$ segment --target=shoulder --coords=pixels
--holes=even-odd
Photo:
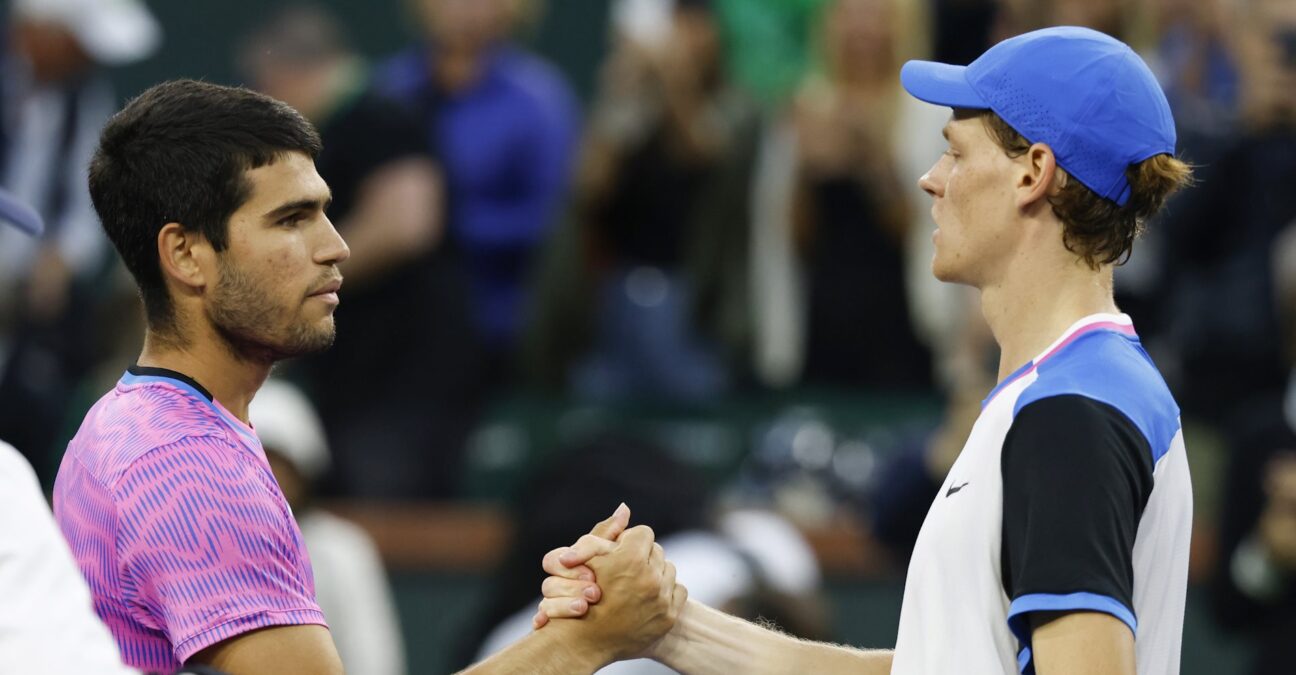
[[[196,395],[163,383],[119,385],[93,406],[67,450],[104,485],[110,487],[118,483],[126,472],[142,458],[159,448],[174,446],[231,446],[230,429],[207,402],[195,399]]]
[[[566,78],[554,65],[538,56],[520,49],[504,48],[496,56],[494,74],[497,81],[518,98],[542,109],[574,113],[577,108],[576,98]]]
[[[1100,403],[1128,419],[1145,439],[1155,460],[1166,454],[1179,428],[1179,409],[1167,385],[1136,337],[1100,330],[1081,335],[1077,340],[1041,362],[1037,369],[1037,379],[1025,388],[1014,404],[1014,419],[1027,407],[1042,400],[1063,396],[1074,396]]]

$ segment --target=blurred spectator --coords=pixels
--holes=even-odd
[[[824,75],[808,83],[798,101],[796,111],[800,165],[794,226],[808,275],[808,327],[804,379],[811,382],[864,386],[927,389],[931,384],[931,355],[914,334],[905,289],[905,254],[914,178],[900,178],[892,139],[900,106],[899,70],[900,16],[895,0],[836,0],[824,16],[823,43]]]
[[[1230,466],[1224,486],[1223,512],[1220,527],[1220,562],[1216,572],[1214,605],[1219,619],[1226,627],[1244,631],[1258,643],[1258,659],[1251,673],[1265,675],[1290,672],[1296,649],[1292,636],[1296,634],[1296,413],[1296,397],[1290,394],[1284,399],[1250,400],[1249,409],[1237,415],[1231,427],[1235,430],[1230,439]]]
[[[576,103],[564,79],[547,63],[511,44],[509,38],[522,4],[505,0],[419,0],[415,3],[425,40],[382,65],[376,86],[414,110],[439,151],[446,170],[448,199],[448,241],[463,257],[471,284],[471,304],[478,336],[488,351],[493,381],[507,378],[518,332],[528,310],[528,283],[535,249],[545,238],[567,192],[578,123]]]
[[[74,383],[95,361],[95,330],[90,326],[99,283],[107,267],[107,243],[91,205],[85,175],[101,126],[116,109],[117,100],[101,69],[133,62],[148,56],[159,43],[160,30],[149,11],[138,0],[15,0],[12,7],[0,82],[4,113],[0,117],[0,182],[20,200],[35,207],[47,224],[43,237],[34,240],[6,228],[0,229],[0,433],[22,447],[40,476],[48,479],[54,469],[50,458]]]
[[[1196,414],[1216,421],[1257,393],[1282,391],[1284,372],[1270,258],[1276,236],[1296,218],[1296,123],[1296,4],[1279,0],[1255,0],[1240,6],[1233,43],[1238,46],[1242,78],[1242,128],[1239,137],[1211,164],[1200,170],[1200,185],[1186,194],[1164,223],[1165,290],[1160,304],[1180,368],[1167,373],[1187,416]]]
[[[283,380],[269,379],[257,393],[248,412],[281,490],[299,525],[308,550],[315,579],[316,599],[326,618],[341,661],[347,672],[369,675],[397,675],[405,672],[404,654],[399,623],[386,574],[374,542],[362,528],[314,506],[314,485],[331,462],[320,420],[303,393]]]
[[[457,262],[444,248],[444,194],[441,172],[418,122],[404,109],[369,90],[368,69],[348,45],[336,21],[321,9],[300,6],[284,8],[246,39],[239,60],[257,88],[292,105],[319,128],[324,146],[316,167],[333,192],[329,215],[353,252],[342,268],[346,280],[336,318],[341,327],[331,350],[303,360],[300,364],[322,413],[336,460],[332,489],[349,495],[387,498],[448,497],[454,493],[464,441],[476,415],[477,348],[473,343],[465,286]]]
[[[571,377],[577,393],[594,398],[654,397],[699,402],[727,391],[735,379],[729,360],[741,346],[745,323],[745,234],[747,187],[754,141],[753,110],[745,99],[728,85],[717,19],[708,2],[664,0],[665,24],[653,29],[646,19],[620,18],[614,28],[613,47],[605,63],[599,92],[594,104],[579,175],[576,220],[587,248],[585,265],[594,278],[596,316],[592,354],[577,365]]]
[[[1175,117],[1182,152],[1193,161],[1204,163],[1213,158],[1216,147],[1236,132],[1239,97],[1239,73],[1229,36],[1226,4],[1221,0],[1198,1],[1190,0],[1159,0],[1151,3],[1157,40],[1151,62],[1165,91]]]

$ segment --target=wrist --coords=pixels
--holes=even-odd
[[[664,636],[646,650],[643,656],[661,663],[668,665],[676,661],[675,657],[686,652],[686,644],[690,641],[690,637],[696,633],[695,626],[698,616],[701,611],[700,606],[694,600],[688,600],[681,609],[674,625]]]
[[[562,672],[579,673],[592,673],[616,660],[613,646],[602,644],[592,636],[588,626],[589,619],[555,619],[537,632],[549,638],[549,645],[558,655],[558,660],[563,666]]]

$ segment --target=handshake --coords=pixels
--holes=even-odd
[[[879,675],[891,672],[891,651],[863,651],[826,644],[805,642],[728,615],[688,599],[687,589],[676,583],[676,572],[648,526],[629,527],[630,510],[624,505],[571,546],[555,549],[544,556],[543,567],[550,575],[542,584],[543,599],[533,621],[536,631],[460,675],[502,675],[522,672],[538,675],[591,674],[609,663],[630,658],[652,658],[678,671],[698,675],[781,675],[785,673],[813,672],[826,674]]]
[[[543,568],[550,575],[542,585],[543,599],[532,623],[538,631],[552,623],[548,630],[565,629],[569,649],[593,656],[601,665],[628,658],[658,658],[687,601],[687,589],[676,582],[676,569],[665,557],[663,549],[655,540],[652,529],[644,525],[629,527],[630,509],[622,503],[609,518],[601,522],[571,546],[554,549],[543,558]]]

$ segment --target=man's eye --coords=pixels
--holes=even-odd
[[[288,227],[294,227],[301,223],[304,218],[300,213],[287,216],[279,220],[277,224]]]

